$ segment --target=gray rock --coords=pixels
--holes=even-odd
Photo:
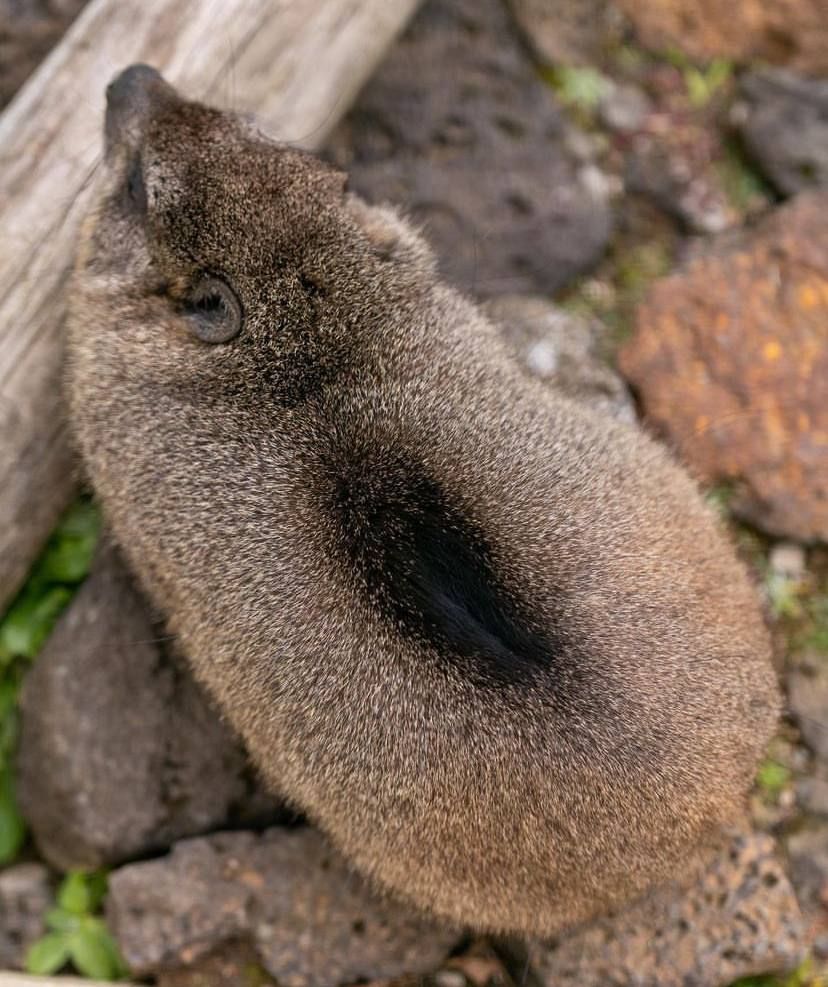
[[[828,926],[828,823],[821,821],[814,821],[790,835],[785,842],[790,863],[790,875],[806,917],[823,930]]]
[[[429,0],[387,58],[333,138],[328,149],[337,162],[349,170],[353,187],[371,200],[398,203],[423,226],[448,280],[483,298],[508,291],[552,293],[594,265],[605,249],[611,225],[609,205],[580,180],[565,138],[567,127],[550,88],[539,79],[500,0]]]
[[[795,787],[797,803],[803,811],[828,818],[828,765],[817,765],[808,775],[798,779]]]
[[[532,375],[545,380],[570,397],[624,422],[634,423],[636,419],[634,403],[624,381],[601,356],[601,345],[605,330],[599,322],[567,312],[543,297],[506,295],[489,301],[485,306],[486,313],[501,328],[504,338],[524,368]]]
[[[52,894],[47,867],[37,863],[22,863],[0,871],[0,968],[21,968],[27,947],[45,932],[43,917],[52,902]]]
[[[43,857],[61,869],[110,864],[163,847],[177,838],[256,818],[273,819],[280,810],[276,801],[255,786],[243,750],[195,683],[159,646],[158,633],[113,548],[103,548],[88,579],[61,620],[26,679],[22,695],[22,729],[18,762],[20,803]]]
[[[805,79],[785,70],[767,70],[746,75],[742,80],[741,91],[746,103],[740,115],[740,129],[746,148],[778,190],[787,195],[818,185],[828,185],[828,79]]]
[[[631,133],[640,129],[653,109],[652,104],[645,92],[640,87],[627,83],[612,83],[608,88],[598,107],[600,119],[609,129],[622,133]]]
[[[511,961],[517,975],[529,960],[542,987],[723,987],[742,977],[790,969],[800,961],[806,948],[803,925],[794,892],[775,853],[774,843],[767,835],[735,835],[725,848],[711,857],[699,875],[684,887],[678,884],[658,890],[617,915],[591,923],[551,946],[531,946],[528,955],[515,950]]]
[[[796,666],[789,671],[787,680],[789,708],[795,719],[805,742],[818,757],[828,760],[828,658],[817,653],[812,653],[801,656]]]
[[[635,141],[631,153],[627,155],[624,168],[624,181],[627,192],[646,196],[667,213],[678,219],[689,232],[707,234],[721,233],[735,223],[737,217],[728,204],[722,190],[706,166],[693,161],[683,148],[671,148],[662,139],[654,140],[651,134]]]
[[[274,828],[259,836],[248,832],[224,833],[177,843],[167,858],[125,866],[111,875],[106,914],[129,968],[139,977],[190,964],[230,941],[251,941],[263,967],[284,987],[322,987],[426,972],[438,966],[460,937],[458,931],[432,924],[407,907],[373,893],[314,829]]]

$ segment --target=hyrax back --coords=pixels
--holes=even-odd
[[[438,280],[425,244],[394,211],[371,207],[345,191],[344,176],[306,154],[270,142],[234,115],[184,101],[150,69],[136,66],[110,86],[106,133],[106,187],[86,228],[75,277],[69,333],[71,407],[77,439],[106,516],[136,572],[265,774],[378,884],[445,918],[492,931],[550,935],[677,873],[697,847],[738,817],[758,758],[774,724],[778,704],[765,630],[746,576],[692,483],[661,449],[637,432],[598,417],[519,375],[476,307]]]

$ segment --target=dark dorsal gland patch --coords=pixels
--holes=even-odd
[[[557,632],[535,630],[528,608],[498,574],[492,548],[481,529],[422,467],[398,457],[374,457],[352,466],[335,483],[336,531],[345,549],[345,560],[351,574],[376,609],[401,633],[432,649],[442,659],[456,663],[476,684],[494,686],[519,685],[540,675],[554,674],[563,649]]]

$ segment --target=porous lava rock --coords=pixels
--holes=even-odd
[[[764,223],[738,241],[696,256],[683,271],[655,282],[638,310],[634,337],[620,351],[620,368],[638,390],[647,419],[671,440],[682,458],[707,482],[726,481],[733,484],[732,509],[769,533],[806,541],[828,539],[828,190],[806,192],[774,212]]]
[[[409,216],[423,227],[447,279],[480,298],[502,293],[553,293],[593,266],[603,253],[611,231],[611,214],[606,195],[599,194],[568,148],[568,126],[551,89],[538,75],[501,0],[429,0],[364,89],[352,111],[332,137],[327,151],[349,174],[352,187],[373,202],[386,201],[402,205]]]
[[[717,57],[723,57],[743,62],[758,60],[784,65],[807,74],[819,75],[828,73],[828,23],[824,0],[739,0],[739,4],[729,4],[716,0],[617,0],[617,4],[630,18],[644,44],[656,50],[679,49],[694,58],[704,61]]]
[[[722,987],[746,976],[792,969],[801,959],[805,949],[802,919],[796,898],[776,853],[774,841],[766,835],[742,833],[733,835],[725,846],[712,855],[702,873],[688,884],[677,883],[657,890],[619,914],[593,922],[550,946],[532,946],[527,954],[513,956],[515,971],[528,959],[543,987]]]
[[[111,875],[106,915],[132,974],[142,976],[194,963],[226,942],[251,942],[262,967],[284,987],[326,987],[435,970],[460,938],[460,931],[425,919],[409,907],[373,892],[315,829],[278,827],[259,835],[249,832],[221,833],[177,843],[168,857],[125,866]]]

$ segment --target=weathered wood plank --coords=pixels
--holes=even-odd
[[[93,189],[100,149],[104,87],[117,70],[137,60],[152,63],[185,93],[256,114],[270,135],[311,148],[321,145],[420,0],[163,0],[126,4],[116,0],[94,0],[0,118],[0,465],[0,612],[17,589],[73,491],[74,481],[60,392],[60,328],[64,314],[64,288],[79,224]]]
[[[0,971],[0,987],[112,987],[112,982],[104,982],[82,978],[61,976],[51,977],[32,976],[11,971]],[[125,981],[119,981],[119,987],[131,987]]]

